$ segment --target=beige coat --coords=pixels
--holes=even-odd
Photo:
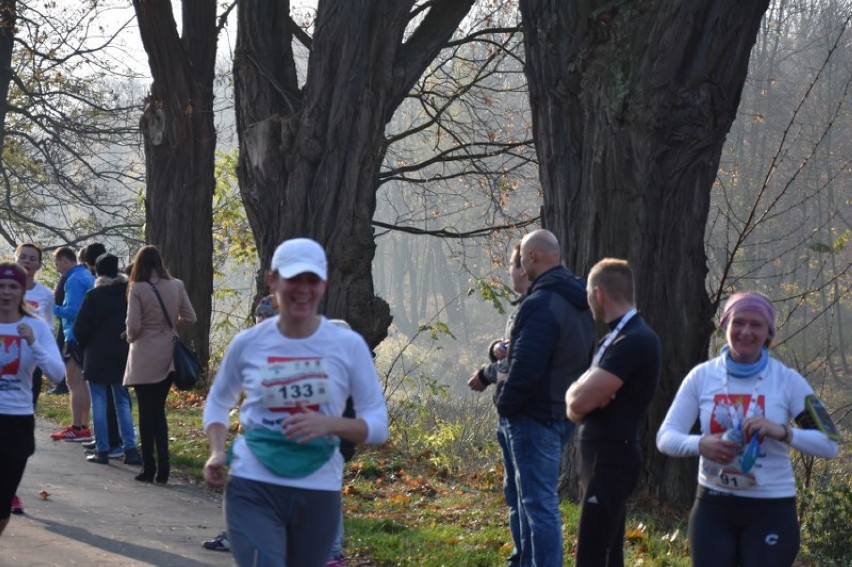
[[[124,385],[152,384],[164,380],[173,369],[173,332],[169,327],[156,296],[148,282],[135,282],[130,285],[126,326],[127,337],[130,347],[123,381]],[[153,276],[151,281],[157,288],[175,327],[180,330],[196,322],[196,315],[186,292],[183,282],[177,279],[164,280]]]

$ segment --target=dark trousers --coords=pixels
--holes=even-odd
[[[578,468],[578,473],[581,492],[581,513],[579,525],[576,558],[576,567],[624,567],[623,547],[626,513],[626,502],[637,484],[643,462],[641,448],[638,441],[585,441],[581,439],[579,443],[580,462]]]
[[[168,468],[169,460],[168,437],[168,428],[165,411],[165,403],[172,381],[170,374],[165,380],[152,384],[142,384],[133,386],[137,395],[139,415],[139,429],[144,470],[150,471],[154,470],[155,462],[154,450],[156,449],[156,464],[161,468]]]
[[[16,492],[25,469],[28,458],[34,453],[35,447],[34,428],[35,424],[33,415],[12,415],[0,414],[0,520],[9,519],[12,499]]]
[[[107,425],[110,448],[122,447],[122,438],[119,431],[114,399],[112,388],[106,388],[107,394]]]

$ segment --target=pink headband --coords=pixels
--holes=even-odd
[[[769,332],[769,338],[773,338],[776,332],[775,319],[775,310],[770,300],[761,294],[753,292],[739,292],[730,297],[725,306],[720,321],[720,325],[722,329],[727,329],[728,324],[732,316],[738,313],[749,311],[756,313],[763,317],[767,324]]]
[[[24,288],[26,288],[26,274],[23,269],[15,264],[5,263],[0,266],[0,279],[10,279],[16,281]]]

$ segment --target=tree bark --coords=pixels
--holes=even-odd
[[[5,145],[6,129],[6,118],[9,107],[8,100],[9,88],[14,75],[12,64],[12,56],[14,47],[15,29],[17,17],[17,0],[0,0],[0,93],[1,97],[0,102],[0,156],[2,156]],[[0,168],[4,167],[0,161]]]
[[[713,310],[704,285],[707,272],[704,241],[710,194],[725,137],[735,117],[747,71],[749,57],[768,1],[704,0],[687,3],[665,1],[611,2],[553,2],[549,0],[520,0],[526,42],[527,74],[543,194],[543,224],[559,237],[567,265],[582,275],[601,257],[625,257],[635,269],[638,307],[663,340],[663,365],[660,386],[643,429],[648,487],[665,500],[685,502],[694,490],[695,476],[693,460],[668,460],[655,451],[654,435],[684,375],[707,355]]]
[[[239,181],[247,214],[255,236],[262,266],[267,266],[277,244],[290,237],[309,236],[324,244],[329,259],[329,285],[323,308],[327,316],[346,319],[374,347],[386,337],[391,318],[388,303],[374,295],[371,265],[376,250],[371,222],[376,206],[379,168],[385,153],[384,129],[405,95],[453,33],[470,8],[474,0],[435,0],[416,27],[408,33],[413,0],[328,0],[319,2],[304,88],[298,86],[292,44],[294,26],[289,20],[289,1],[240,3],[235,69],[238,132],[240,140]]]
[[[182,35],[178,34],[170,0],[133,0],[134,7],[153,80],[141,120],[146,160],[146,242],[159,247],[166,265],[173,275],[184,281],[199,321],[184,334],[194,345],[205,366],[209,358],[209,339],[213,285],[212,199],[214,187],[214,159],[216,138],[213,113],[213,88],[216,41],[216,0],[182,0]]]

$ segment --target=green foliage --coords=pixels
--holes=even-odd
[[[827,244],[822,242],[817,242],[810,245],[809,248],[814,251],[821,254],[826,253],[831,254],[837,253],[844,249],[848,243],[850,236],[850,231],[846,230],[835,239],[834,241]]]
[[[502,283],[497,279],[492,278],[488,279],[480,278],[474,278],[473,285],[468,291],[468,297],[478,293],[481,298],[492,305],[497,312],[501,315],[505,315],[505,308],[502,301],[508,301],[511,297],[508,291]]]
[[[429,338],[434,341],[438,340],[441,336],[446,336],[455,340],[456,338],[451,331],[449,327],[446,323],[439,321],[434,321],[418,327],[418,334],[423,333],[428,333]]]
[[[831,566],[845,566],[852,565],[852,540],[849,539],[848,530],[852,522],[852,471],[848,470],[848,463],[844,465],[843,453],[841,457],[833,461],[819,461],[812,472],[813,477],[797,476],[799,480],[799,513],[802,531],[802,544],[799,558],[810,565]],[[814,482],[809,486],[805,486],[805,478],[813,478]]]

